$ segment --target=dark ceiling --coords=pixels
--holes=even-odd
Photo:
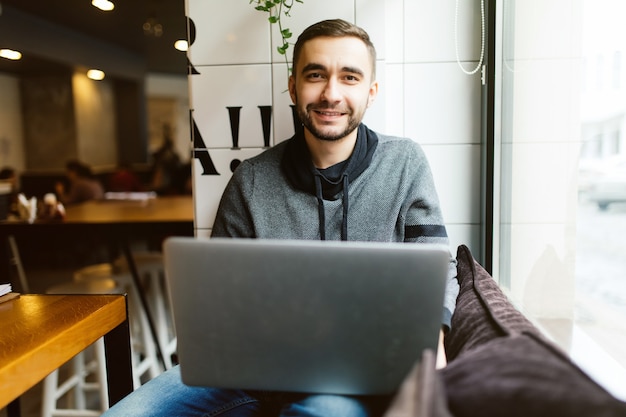
[[[11,8],[47,21],[86,36],[97,39],[141,56],[149,73],[186,74],[187,70],[186,54],[177,50],[172,46],[177,39],[186,39],[186,24],[184,0],[111,0],[116,4],[112,12],[103,12],[91,5],[91,0],[0,0],[0,8]],[[0,72],[18,73],[45,68],[50,71],[57,69],[67,69],[68,63],[53,62],[49,59],[25,55],[21,61],[10,61],[0,57]],[[143,24],[151,19],[161,24],[163,34],[159,37],[145,35]],[[0,47],[5,47],[0,38]]]

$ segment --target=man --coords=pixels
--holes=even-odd
[[[235,172],[223,195],[213,229],[212,236],[265,238],[424,242],[447,243],[447,237],[428,163],[420,147],[409,139],[391,138],[371,131],[361,123],[364,113],[377,96],[378,84],[375,79],[375,50],[364,30],[341,20],[329,20],[314,25],[303,31],[294,48],[293,73],[289,80],[289,91],[303,126],[292,138],[241,164]],[[226,390],[183,386],[176,367],[151,381],[111,410],[108,415],[142,416],[173,415],[181,416],[288,415],[365,416],[381,413],[390,398]],[[451,257],[449,279],[442,322],[444,328],[448,327],[458,291],[455,262]]]

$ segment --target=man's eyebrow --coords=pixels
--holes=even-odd
[[[356,67],[343,67],[342,70],[342,72],[346,72],[359,75],[364,77],[364,73],[360,68]]]
[[[318,70],[326,70],[326,68],[324,65],[316,63],[310,63],[306,65],[305,65],[302,70],[301,72],[304,73],[309,71]]]
[[[326,66],[318,63],[309,63],[303,67],[301,72],[304,73],[310,71],[320,70],[325,71],[327,70]],[[341,72],[351,73],[363,76],[364,72],[360,68],[356,67],[344,66],[346,67],[342,67]]]

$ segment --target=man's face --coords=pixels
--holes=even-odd
[[[306,129],[315,137],[322,140],[333,141],[342,139],[355,131],[362,119],[366,110],[373,101],[378,91],[378,85],[372,78],[373,69],[367,47],[362,41],[354,37],[320,37],[307,41],[302,47],[297,66],[289,80],[289,91],[299,116]]]

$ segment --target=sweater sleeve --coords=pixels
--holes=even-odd
[[[415,158],[410,165],[416,170],[412,175],[410,198],[407,202],[408,206],[405,216],[405,242],[415,242],[441,244],[449,248],[449,241],[433,178],[428,161],[420,146],[416,144]],[[444,328],[449,329],[451,325],[451,317],[454,312],[459,291],[457,276],[456,260],[450,251],[450,259],[447,278],[442,321]]]

